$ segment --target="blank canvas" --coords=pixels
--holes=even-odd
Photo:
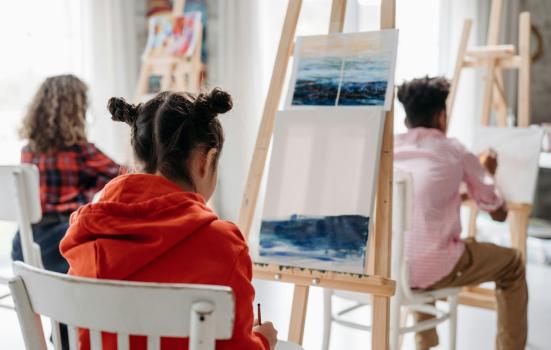
[[[483,127],[476,131],[473,150],[476,154],[480,153],[491,148],[497,152],[498,166],[496,174],[496,183],[498,188],[506,201],[514,203],[524,203],[531,204],[533,203],[539,166],[539,159],[541,148],[543,134],[543,130],[537,127],[523,128],[513,128]]]
[[[259,241],[259,261],[316,269],[360,273],[364,271],[367,241],[371,223],[384,114],[383,109],[349,108],[299,109],[279,112],[276,120]]]

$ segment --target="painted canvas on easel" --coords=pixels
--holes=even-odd
[[[366,249],[371,223],[384,113],[381,108],[353,108],[345,109],[333,107],[320,109],[298,109],[279,112],[275,128],[259,239],[258,262],[315,269],[355,273],[363,273],[366,254]],[[340,113],[344,118],[336,118]]]
[[[379,31],[360,33],[337,34],[301,37],[297,38],[294,55],[295,59],[287,103],[288,106],[383,106],[389,111],[393,91],[394,69],[396,58],[398,32],[394,30],[383,30]]]
[[[496,184],[506,201],[514,203],[519,203],[532,204],[533,202],[539,168],[539,160],[542,144],[543,130],[537,127],[523,128],[481,127],[476,131],[473,151],[476,155],[491,148],[497,153],[497,159],[498,165],[495,178]]]
[[[144,53],[144,57],[159,57],[182,56],[188,57],[192,55],[194,51],[201,34],[201,12],[191,12],[184,15],[176,16],[167,15],[153,16],[149,19],[149,31],[146,46]]]

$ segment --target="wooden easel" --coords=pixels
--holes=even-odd
[[[473,20],[465,20],[461,38],[449,96],[447,101],[448,119],[448,125],[453,115],[453,109],[462,70],[466,68],[483,68],[486,72],[481,124],[489,125],[492,108],[496,111],[497,124],[502,127],[507,126],[507,103],[503,81],[503,69],[518,69],[518,127],[525,127],[529,126],[530,112],[530,37],[531,28],[529,12],[521,13],[519,19],[519,47],[518,54],[515,54],[515,45],[498,45],[502,0],[493,0],[491,9],[487,45],[466,49]]]
[[[481,125],[489,126],[492,108],[495,112],[497,125],[501,127],[507,127],[507,103],[503,81],[503,69],[518,69],[518,100],[517,123],[519,127],[528,127],[530,122],[530,35],[531,29],[530,16],[528,12],[521,13],[519,19],[519,49],[516,55],[514,45],[498,45],[502,0],[492,0],[487,45],[475,47],[468,50],[467,45],[472,24],[472,20],[465,20],[449,96],[447,101],[448,119],[448,126],[453,114],[453,107],[462,70],[466,68],[485,68],[486,74],[481,121]],[[507,203],[509,211],[508,217],[512,247],[518,249],[522,255],[526,258],[526,244],[529,218],[533,205],[525,203]],[[466,287],[460,294],[458,301],[462,304],[490,309],[496,309],[495,290],[481,287]],[[474,201],[469,201],[465,204],[470,207],[470,215],[468,229],[468,237],[475,237],[478,209]]]
[[[334,289],[348,290],[373,294],[372,329],[372,349],[381,350],[388,348],[389,319],[390,298],[395,292],[395,283],[390,278],[391,240],[392,181],[393,171],[393,111],[386,113],[378,179],[374,231],[369,238],[369,259],[365,275],[358,275],[302,269],[272,265],[255,264],[254,278],[295,284],[288,340],[302,344],[309,289],[311,285]],[[246,237],[248,237],[255,211],[267,156],[274,127],[276,113],[281,97],[289,59],[292,54],[297,23],[303,0],[289,0],[271,80],[249,172],[240,211],[238,225]],[[329,29],[329,33],[342,32],[344,23],[346,0],[332,0],[332,5]],[[395,20],[395,0],[381,0],[381,28],[393,28]]]
[[[202,36],[202,29],[197,39],[197,43],[194,51],[192,57],[143,57],[135,97],[136,102],[142,102],[148,95],[148,89],[149,77],[153,75],[157,75],[161,77],[161,82],[160,91],[177,91],[198,92],[200,89],[200,84],[202,65],[201,58]],[[184,14],[185,0],[175,0],[172,14],[174,16],[178,16]]]

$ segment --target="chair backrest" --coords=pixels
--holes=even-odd
[[[40,201],[39,180],[39,172],[37,167],[33,165],[16,165],[12,166],[0,166],[0,199],[0,220],[13,221],[17,221],[20,233],[22,249],[25,262],[38,267],[42,267],[42,263],[39,246],[35,244],[33,240],[31,224],[39,222],[42,217],[42,213]]]
[[[15,276],[10,282],[10,288],[14,301],[27,350],[46,350],[46,345],[39,314],[61,323],[68,325],[69,340],[71,350],[78,349],[78,328],[90,329],[90,346],[92,350],[102,349],[101,331],[117,333],[118,350],[128,350],[128,335],[143,335],[148,337],[148,349],[160,349],[160,336],[189,338],[190,350],[213,350],[217,339],[230,339],[232,335],[234,315],[234,300],[231,288],[222,286],[213,286],[190,284],[167,284],[101,280],[76,277],[42,270],[20,262],[14,262],[13,267]]]
[[[399,171],[394,171],[393,194],[393,202],[392,225],[393,230],[392,237],[391,275],[393,279],[397,280],[397,289],[404,289],[409,290],[409,280],[407,268],[407,264],[404,257],[404,232],[411,228],[413,211],[413,179],[411,174]]]

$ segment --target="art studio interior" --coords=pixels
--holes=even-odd
[[[548,106],[551,90],[551,1],[541,0],[5,0],[0,15],[0,39],[6,45],[0,57],[0,345],[0,349],[51,350],[339,350],[491,350],[551,350],[551,113]]]

